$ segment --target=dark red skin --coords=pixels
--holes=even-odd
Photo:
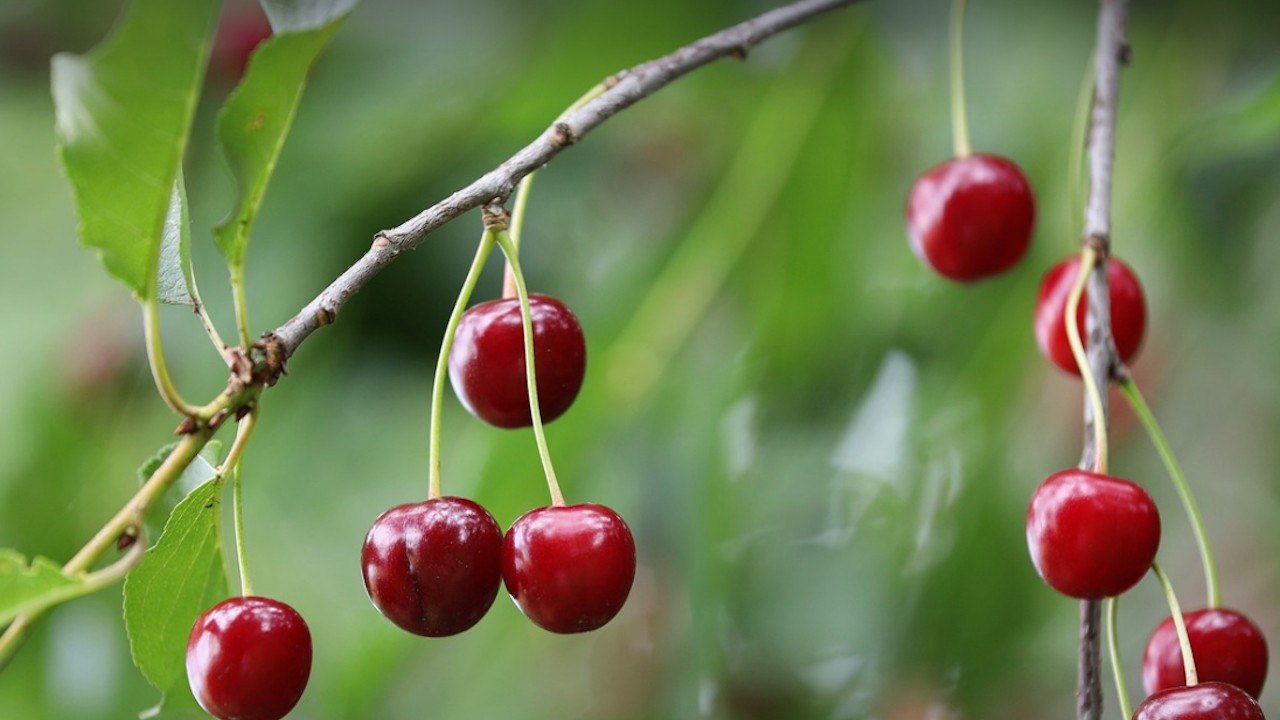
[[[1261,630],[1245,616],[1235,611],[1223,608],[1210,609],[1206,608],[1183,614],[1199,680],[1223,682],[1239,688],[1255,698],[1259,698],[1267,675],[1269,656],[1266,640]],[[1144,688],[1149,693],[1184,685],[1186,681],[1181,650],[1172,617],[1160,624],[1149,639],[1143,661]]]
[[[594,504],[536,508],[519,517],[507,531],[503,548],[503,577],[506,588],[521,611],[538,626],[555,633],[574,633],[595,630],[613,618],[625,603],[635,576],[636,560],[634,540],[625,520],[609,508]]]
[[[1030,244],[1036,215],[1034,194],[1029,182],[1017,165],[1005,158],[993,155],[976,154],[949,160],[927,171],[914,183],[908,198],[906,217],[910,244],[917,256],[941,275],[953,280],[971,282],[1001,273],[1013,266],[1024,256]]]
[[[272,29],[268,18],[258,2],[227,3],[216,31],[210,56],[209,69],[211,75],[221,80],[232,83],[238,82],[244,74],[252,54],[260,44],[272,35]]]
[[[442,637],[457,634],[475,625],[491,607],[501,583],[502,531],[490,513],[471,499],[447,497],[394,507],[377,518],[367,534],[361,554],[362,571],[367,594],[378,611],[405,631],[428,637]]]
[[[1192,687],[1177,687],[1161,691],[1146,698],[1138,707],[1131,720],[1266,720],[1263,712],[1255,699],[1247,693],[1236,687],[1222,682],[1205,682]]]
[[[529,427],[532,423],[527,386],[523,329],[518,298],[488,301],[468,309],[459,322],[448,360],[450,380],[460,401],[472,414],[490,424],[502,428]],[[582,386],[586,365],[586,348],[581,326],[571,311],[554,297],[532,293],[529,298],[534,344],[540,415],[544,424],[560,417],[572,404]]]
[[[1026,533],[1032,561],[1042,578],[1054,589],[1073,598],[1094,600],[1118,595],[1136,585],[1151,567],[1159,545],[1161,525],[1157,508],[1151,497],[1141,486],[1127,480],[1082,470],[1072,469],[1057,472],[1044,481],[1032,497],[1027,514]]]
[[[1050,269],[1043,278],[1036,302],[1034,325],[1037,344],[1042,354],[1065,372],[1079,376],[1079,370],[1070,348],[1065,321],[1065,311],[1069,294],[1079,272],[1080,258],[1076,256],[1061,261]],[[1130,267],[1113,256],[1108,264],[1111,327],[1117,350],[1123,362],[1128,363],[1135,357],[1143,342],[1146,325],[1146,302],[1140,283]],[[1088,348],[1085,327],[1085,318],[1087,310],[1087,290],[1083,295],[1077,311],[1077,323],[1082,343]]]
[[[311,636],[306,623],[292,607],[278,601],[261,597],[249,596],[228,599],[205,611],[197,620],[189,636],[186,654],[186,669],[192,692],[204,710],[220,720],[278,720],[290,712],[303,694],[310,674],[312,655]]]

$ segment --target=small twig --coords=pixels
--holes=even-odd
[[[606,90],[593,100],[561,116],[534,141],[493,170],[399,226],[379,232],[369,250],[290,320],[269,334],[277,340],[287,359],[312,332],[333,322],[350,297],[403,252],[414,247],[429,234],[467,212],[497,199],[505,202],[521,179],[545,164],[609,118],[692,71],[722,57],[743,57],[755,44],[828,11],[852,4],[860,0],[800,0],[699,40],[668,55],[621,72],[605,81]]]
[[[1094,246],[1099,253],[1099,261],[1088,281],[1086,323],[1088,365],[1097,379],[1110,379],[1117,362],[1110,326],[1109,289],[1107,271],[1111,233],[1111,208],[1120,67],[1128,58],[1128,46],[1124,35],[1128,0],[1101,0],[1095,54],[1095,91],[1088,145],[1090,182],[1085,221],[1085,244]],[[1102,720],[1099,628],[1101,609],[1098,601],[1083,601],[1081,611],[1079,642],[1079,671],[1077,691],[1077,715],[1079,720]],[[1086,397],[1084,408],[1085,438],[1080,467],[1092,467],[1096,461],[1095,423],[1101,423],[1103,435],[1108,431],[1107,393],[1101,392],[1100,416]]]

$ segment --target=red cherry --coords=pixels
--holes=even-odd
[[[1036,303],[1034,323],[1036,340],[1042,354],[1066,372],[1079,375],[1079,371],[1069,345],[1065,317],[1068,296],[1079,272],[1080,258],[1076,256],[1063,260],[1049,270],[1043,278]],[[1108,274],[1112,332],[1121,360],[1127,364],[1140,348],[1145,334],[1146,306],[1142,288],[1131,268],[1113,256],[1108,263]],[[1077,326],[1086,348],[1085,317],[1087,309],[1087,291],[1082,297],[1077,314]]]
[[[459,322],[448,360],[450,380],[460,401],[472,414],[490,424],[502,428],[526,427],[532,424],[526,380],[523,329],[518,298],[488,301],[468,309]],[[559,301],[547,295],[531,294],[529,299],[534,345],[540,415],[544,423],[556,419],[568,409],[578,394],[585,374],[586,348],[581,326],[571,311]]]
[[[491,607],[501,582],[502,531],[490,513],[471,499],[445,497],[390,508],[375,520],[366,537],[361,554],[362,569],[367,595],[379,612],[406,631],[423,636],[440,637],[457,634],[475,625]]]
[[[1237,687],[1222,682],[1205,682],[1192,687],[1182,686],[1161,691],[1146,698],[1138,707],[1131,720],[1266,720],[1263,712],[1255,699]]]
[[[609,508],[594,504],[537,508],[524,514],[508,529],[503,546],[503,577],[506,588],[522,612],[538,626],[555,633],[575,633],[597,629],[613,618],[624,605],[634,579],[636,559],[633,537],[625,521]]]
[[[910,244],[917,256],[941,275],[956,281],[974,281],[1003,272],[1014,265],[1025,255],[1031,240],[1035,217],[1035,200],[1031,185],[1017,165],[1003,157],[979,154],[955,158],[930,169],[917,180],[910,191],[906,213]]]
[[[189,636],[186,653],[186,669],[192,692],[204,710],[220,720],[278,720],[290,712],[302,695],[309,677],[312,657],[311,637],[306,623],[293,608],[276,600],[251,596],[228,599],[205,611],[197,620]]]
[[[1156,504],[1142,487],[1130,481],[1083,470],[1071,469],[1055,473],[1043,482],[1032,497],[1027,514],[1026,533],[1032,561],[1042,578],[1057,591],[1076,599],[1097,599],[1118,595],[1137,584],[1152,565],[1159,545],[1161,526]]]
[[[1213,608],[1183,614],[1198,676],[1201,681],[1224,682],[1239,688],[1256,698],[1260,695],[1268,671],[1268,647],[1262,631],[1243,614],[1223,608]],[[1149,639],[1143,662],[1144,687],[1148,693],[1185,685],[1186,681],[1181,650],[1171,616],[1159,625]]]
[[[241,79],[256,48],[273,34],[268,17],[257,2],[230,3],[221,18],[214,37],[209,64],[210,73],[221,80],[233,83]]]

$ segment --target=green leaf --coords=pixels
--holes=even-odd
[[[162,302],[178,305],[198,305],[200,300],[195,281],[190,253],[190,223],[187,211],[188,204],[182,176],[181,172],[175,182],[164,224],[157,270],[157,298]]]
[[[243,271],[248,238],[295,115],[310,70],[315,60],[355,4],[357,0],[332,0],[325,2],[277,1],[265,3],[276,34],[259,46],[253,55],[244,77],[220,112],[217,125],[218,138],[238,186],[236,209],[215,230],[217,244],[235,275]]]
[[[134,661],[149,681],[171,700],[189,692],[185,678],[185,647],[190,630],[199,614],[228,594],[228,588],[221,541],[220,479],[212,477],[201,484],[175,507],[156,545],[149,549],[141,562],[127,577],[124,589],[124,616]],[[213,468],[197,460],[183,475],[196,472],[211,474]]]
[[[82,244],[99,250],[106,269],[144,299],[151,296],[164,226],[195,109],[220,0],[134,0],[109,39],[85,56],[58,54],[52,60],[52,81],[60,156],[74,192],[80,222],[79,233]]]
[[[59,564],[47,558],[37,557],[29,563],[23,555],[12,550],[0,548],[0,627],[6,625],[20,614],[35,612],[69,600],[90,591],[81,580],[64,574]]]
[[[144,521],[147,537],[154,540],[162,535],[164,524],[180,502],[215,474],[223,443],[218,440],[210,440],[188,467],[179,477],[153,504]],[[138,469],[139,485],[143,485],[168,457],[179,442],[172,442],[162,447]]]

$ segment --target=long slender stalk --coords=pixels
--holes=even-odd
[[[1122,718],[1129,718],[1132,714],[1132,706],[1127,687],[1119,645],[1117,629],[1118,600],[1115,596],[1106,599],[1106,630],[1110,661],[1116,686],[1117,695]]]
[[[1178,639],[1183,660],[1186,684],[1189,688],[1198,684],[1198,674],[1183,616],[1171,582],[1158,563],[1154,563],[1152,569],[1159,581],[1165,594]]]
[[[142,302],[144,317],[144,335],[148,360],[158,392],[169,407],[177,413],[186,417],[193,417],[199,410],[183,398],[175,386],[169,373],[163,350],[160,333],[159,302],[153,292],[151,297]]]
[[[1069,343],[1084,384],[1087,401],[1092,409],[1094,418],[1105,418],[1105,411],[1098,381],[1089,363],[1079,331],[1077,319],[1081,299],[1090,275],[1097,263],[1097,252],[1092,246],[1086,246],[1082,252],[1079,272],[1068,297],[1064,315],[1064,321]],[[1105,421],[1093,422],[1094,459],[1093,468],[1095,472],[1106,474],[1108,466],[1108,449],[1107,426]]]
[[[956,157],[966,157],[972,154],[969,133],[964,75],[964,61],[963,46],[964,22],[967,5],[967,0],[952,0],[952,11],[950,21],[950,61],[951,111],[953,131],[953,150]]]

